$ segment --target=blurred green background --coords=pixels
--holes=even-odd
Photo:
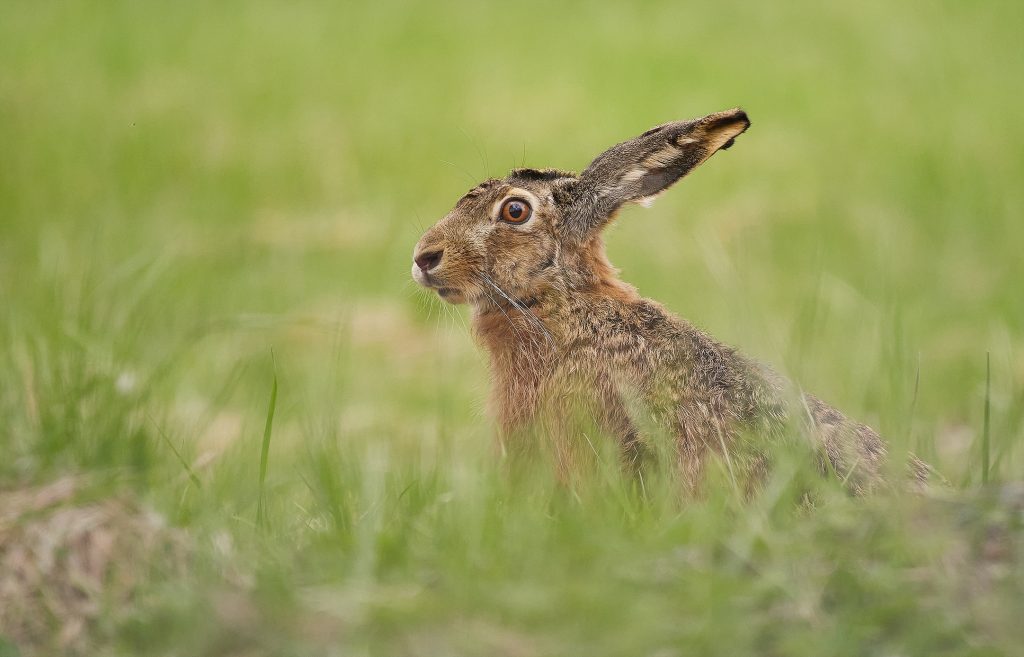
[[[984,409],[989,404],[989,479],[1014,480],[1024,475],[1024,294],[1024,123],[1018,119],[1024,73],[1020,2],[786,3],[241,3],[4,3],[0,15],[0,488],[27,487],[71,473],[91,495],[126,496],[158,511],[194,545],[187,577],[149,573],[130,605],[100,606],[80,638],[93,654],[827,654],[1010,654],[1021,608],[1021,561],[1011,561],[1006,580],[984,587],[960,578],[981,568],[951,547],[996,515],[981,492]],[[964,491],[968,512],[936,511],[919,500],[851,501],[828,487],[821,510],[795,515],[794,464],[770,500],[746,506],[725,492],[685,505],[668,489],[641,501],[608,471],[571,495],[551,480],[543,463],[528,484],[503,477],[485,411],[487,363],[468,335],[466,309],[445,307],[409,282],[411,250],[419,235],[479,180],[521,165],[580,169],[605,147],[667,121],[739,106],[749,111],[753,129],[648,209],[626,209],[608,236],[609,254],[628,282],[713,334],[774,365],[841,408],[881,429],[899,454],[915,449]],[[260,451],[275,372],[278,387],[266,485],[267,527],[255,531]],[[14,642],[52,647],[62,641],[55,630]]]

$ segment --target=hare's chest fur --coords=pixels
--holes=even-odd
[[[499,422],[505,430],[511,430],[536,419],[540,413],[550,417],[578,410],[602,418],[602,423],[619,429],[627,423],[624,398],[635,399],[661,406],[671,406],[676,395],[671,392],[685,376],[681,376],[686,364],[665,356],[666,344],[678,339],[671,317],[655,304],[636,297],[622,300],[595,299],[582,295],[570,302],[561,304],[555,309],[542,309],[534,316],[547,331],[543,332],[534,321],[511,309],[507,312],[480,314],[474,318],[476,333],[490,356],[492,376],[492,400]]]

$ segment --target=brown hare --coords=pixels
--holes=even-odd
[[[619,280],[605,253],[601,233],[625,203],[646,203],[720,150],[728,148],[751,124],[744,110],[732,109],[694,120],[663,124],[603,152],[579,175],[552,169],[516,169],[503,179],[486,180],[461,197],[451,211],[423,235],[414,249],[413,279],[449,302],[471,304],[473,330],[489,353],[493,379],[493,403],[504,442],[539,423],[548,431],[565,415],[571,398],[607,433],[618,438],[625,460],[636,460],[645,442],[638,429],[637,408],[675,439],[677,457],[687,485],[697,487],[709,452],[728,453],[742,436],[780,437],[790,421],[807,422],[818,444],[823,467],[830,467],[858,494],[881,483],[881,465],[887,449],[875,430],[852,420],[812,395],[793,392],[783,378],[717,341]]]

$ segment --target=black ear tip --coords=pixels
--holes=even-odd
[[[739,123],[743,124],[743,131],[750,127],[751,122],[747,113],[743,109],[737,108],[731,111],[728,116],[728,120],[732,123]]]
[[[729,149],[735,142],[736,138],[750,127],[751,122],[746,112],[740,108],[725,111],[713,116],[713,121],[714,129],[726,131],[733,133],[731,137],[718,148],[721,150]]]
[[[748,129],[751,124],[748,114],[742,109],[737,107],[733,109],[727,110],[706,116],[699,121],[713,130],[725,129],[728,130],[737,130],[736,135],[740,134]]]

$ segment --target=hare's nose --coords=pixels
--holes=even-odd
[[[438,249],[436,250],[430,251],[417,255],[414,259],[414,261],[421,271],[426,272],[436,267],[441,261],[443,254],[443,249]]]

